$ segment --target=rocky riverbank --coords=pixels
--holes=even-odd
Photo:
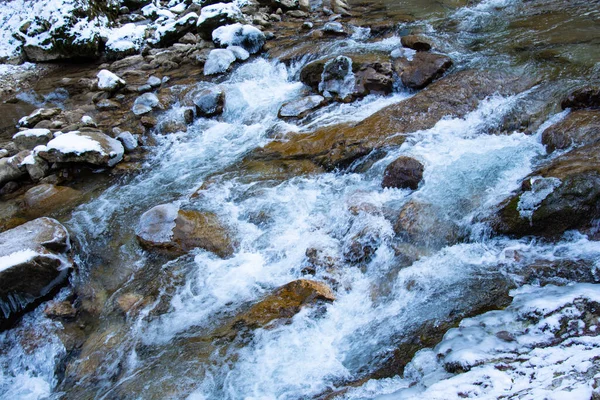
[[[6,372],[45,382],[39,396],[145,398],[373,398],[391,393],[400,396],[439,395],[439,384],[464,380],[466,390],[456,383],[457,397],[529,394],[555,390],[597,396],[595,357],[597,333],[599,192],[600,80],[572,37],[573,58],[563,63],[547,49],[558,46],[554,31],[531,45],[531,59],[523,60],[523,50],[495,42],[494,30],[516,32],[518,44],[538,26],[542,5],[552,8],[560,30],[564,13],[585,13],[574,8],[563,10],[550,0],[527,3],[451,2],[399,6],[382,2],[267,0],[218,3],[207,1],[95,1],[57,0],[45,8],[41,1],[22,9],[22,0],[0,2],[5,24],[0,108],[5,114],[0,131],[0,320],[2,345],[13,360],[3,360],[0,386],[17,398],[24,394]],[[563,354],[560,382],[516,377],[537,347]],[[29,355],[47,353],[43,366],[24,370]],[[485,38],[497,54],[490,54],[479,42]],[[563,355],[571,343],[577,347],[572,355]],[[579,348],[588,345],[589,357]]]

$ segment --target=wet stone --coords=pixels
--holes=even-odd
[[[196,110],[197,117],[211,117],[222,113],[225,105],[225,92],[216,86],[215,88],[206,89],[194,96],[193,100]]]
[[[296,100],[291,101],[283,104],[280,109],[278,115],[281,118],[302,118],[307,115],[312,111],[320,107],[326,103],[325,97],[317,95],[312,95]]]
[[[393,161],[385,170],[382,185],[383,188],[406,188],[416,190],[423,177],[424,166],[419,161],[409,157],[400,157]]]
[[[420,35],[406,35],[401,38],[401,42],[402,46],[418,51],[429,51],[432,46],[430,40]]]

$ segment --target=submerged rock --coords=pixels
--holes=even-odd
[[[44,217],[31,221],[0,234],[0,328],[6,328],[14,318],[20,315],[54,290],[66,283],[66,279],[73,264],[67,253],[70,249],[69,235],[65,228],[56,220]]]
[[[296,100],[291,101],[283,104],[278,113],[279,118],[302,118],[307,115],[312,111],[320,107],[326,103],[325,97],[317,95],[312,95]]]
[[[420,162],[410,157],[400,157],[387,166],[384,173],[382,185],[383,188],[409,188],[413,190],[417,189],[418,186],[422,179],[424,168]]]
[[[136,232],[137,238],[144,247],[162,249],[176,253],[183,253],[198,247],[214,253],[221,257],[230,257],[234,251],[234,245],[232,241],[232,236],[228,229],[222,225],[217,216],[213,213],[190,210],[182,210],[173,204],[164,204],[153,207],[142,215]]]
[[[105,166],[112,167],[123,159],[124,151],[123,145],[118,141],[99,131],[73,131],[61,135],[52,140],[47,144],[46,148],[38,152],[40,157],[49,162],[67,163],[72,162],[83,162],[100,166]]]

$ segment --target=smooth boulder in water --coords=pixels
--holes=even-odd
[[[307,115],[312,111],[322,106],[326,101],[324,97],[319,95],[313,95],[311,96],[307,96],[300,99],[294,100],[283,104],[279,110],[278,115],[281,118],[302,118]]]
[[[14,319],[55,289],[66,283],[66,279],[73,264],[69,255],[70,245],[69,235],[66,229],[56,220],[44,217],[26,223],[15,228],[6,231],[0,234],[0,328],[6,328]]]
[[[561,103],[561,107],[564,109],[570,108],[570,109],[574,110],[586,108],[600,108],[600,87],[596,86],[591,86],[593,87],[588,87],[579,89],[573,92],[566,97]]]
[[[424,52],[417,52],[411,60],[404,58],[397,58],[394,63],[394,68],[405,86],[412,89],[421,89],[427,86],[435,80],[439,78],[452,66],[453,62],[449,57],[444,55]]]
[[[155,108],[159,106],[160,103],[158,97],[153,93],[144,93],[135,100],[132,108],[132,112],[137,116],[146,114],[150,112]]]

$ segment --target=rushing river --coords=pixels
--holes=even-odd
[[[212,175],[240,161],[248,152],[271,141],[275,132],[303,132],[345,121],[359,121],[390,104],[400,102],[414,94],[399,85],[391,96],[370,96],[352,104],[332,104],[296,124],[276,118],[280,105],[301,95],[303,88],[297,76],[307,57],[288,67],[276,59],[260,58],[240,66],[221,83],[226,93],[226,107],[220,119],[198,119],[184,132],[163,135],[158,129],[153,135],[156,143],[140,174],[121,179],[96,198],[76,209],[65,223],[76,243],[78,271],[72,282],[101,303],[101,319],[95,329],[97,348],[88,354],[99,359],[78,369],[78,380],[63,381],[68,374],[55,368],[67,354],[59,338],[62,324],[49,320],[39,309],[26,316],[17,328],[0,334],[0,398],[205,399],[310,399],[354,384],[351,390],[338,393],[343,398],[460,398],[460,383],[448,383],[449,392],[422,393],[434,384],[443,385],[449,374],[441,372],[432,351],[419,353],[404,376],[367,381],[383,365],[398,345],[410,339],[417,327],[474,308],[484,292],[493,291],[499,281],[521,286],[520,270],[530,259],[579,260],[600,268],[600,244],[574,232],[556,242],[491,236],[485,219],[547,155],[541,140],[542,129],[567,116],[549,102],[581,81],[600,79],[600,5],[599,1],[510,0],[458,1],[382,1],[364,20],[412,14],[418,22],[403,23],[397,31],[425,30],[455,62],[455,69],[492,68],[535,74],[541,82],[530,90],[511,96],[491,96],[463,118],[445,117],[431,129],[409,133],[406,141],[364,169],[296,177],[281,182],[251,181],[233,171],[214,181]],[[155,205],[173,202],[191,209],[213,212],[236,233],[237,251],[226,260],[200,249],[170,261],[142,250],[134,236],[140,215]],[[337,300],[316,309],[304,308],[287,323],[234,338],[219,338],[219,332],[237,313],[281,285],[302,277],[331,283]],[[409,202],[432,204],[436,221],[419,243],[400,243],[412,257],[399,257],[398,242],[389,216]],[[385,167],[402,154],[421,160],[426,174],[418,191],[380,188]],[[392,51],[400,46],[399,36],[375,39],[359,30],[354,35],[314,51],[315,55],[347,51]],[[114,310],[115,300],[124,293],[151,288],[158,295],[137,314],[125,318]],[[501,132],[507,117],[532,109],[539,121],[530,131]],[[335,267],[320,269],[315,276],[306,274],[306,253],[316,249],[321,259],[335,260]],[[521,304],[560,295],[528,285],[514,293]],[[357,264],[346,256],[357,239],[375,249],[368,260]],[[184,111],[178,103],[160,117],[168,121]],[[442,238],[450,228],[462,239],[448,246]],[[501,389],[497,382],[481,398],[495,398]],[[513,304],[505,313],[517,316],[519,308]],[[202,187],[201,197],[191,196]]]

